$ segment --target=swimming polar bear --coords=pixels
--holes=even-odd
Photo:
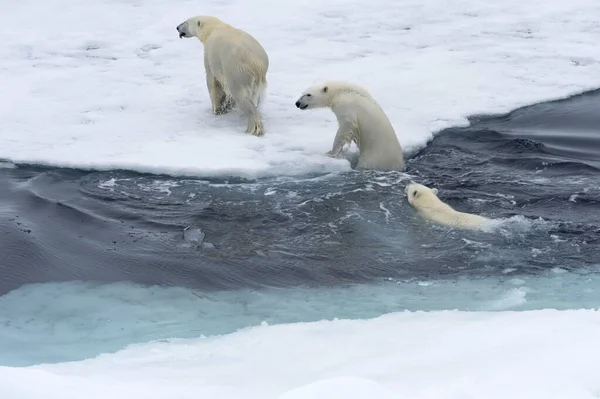
[[[338,129],[331,150],[326,154],[333,157],[338,156],[342,150],[344,145],[354,141],[359,149],[359,158],[356,169],[373,169],[383,171],[389,171],[394,170],[403,171],[405,167],[402,148],[395,133],[394,129],[385,113],[379,105],[365,89],[351,83],[340,81],[326,81],[326,82],[312,86],[305,90],[295,104],[300,110],[329,107],[335,113],[338,123]]]
[[[409,204],[415,208],[421,216],[431,221],[444,225],[457,228],[476,230],[487,230],[491,225],[492,220],[478,215],[460,212],[455,210],[449,205],[440,200],[437,196],[438,190],[435,188],[432,189],[420,184],[412,183],[405,186],[405,193],[407,196]]]
[[[190,18],[176,27],[180,38],[186,38],[197,37],[204,44],[204,62],[206,73],[206,81],[212,105],[213,112],[218,115],[226,113],[232,108],[237,105],[248,119],[246,132],[259,137],[264,134],[262,117],[258,109],[261,98],[267,86],[266,74],[269,66],[269,59],[267,53],[257,40],[249,34],[226,23],[215,17],[209,16],[198,16]]]

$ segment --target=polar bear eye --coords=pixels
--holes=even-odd
[[[416,197],[418,195],[418,191],[416,190],[414,191],[413,192],[413,197]]]
[[[305,95],[308,97],[309,97],[313,96],[310,94]]]
[[[322,89],[323,93],[327,93],[328,89],[328,87],[326,86]]]

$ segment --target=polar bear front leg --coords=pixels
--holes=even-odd
[[[204,53],[204,64],[206,75],[206,83],[210,98],[213,112],[218,115],[219,113],[219,106],[221,99],[224,94],[221,86],[217,80],[216,80],[212,71],[208,56],[208,52],[206,50]]]
[[[354,131],[355,127],[351,123],[347,122],[340,122],[333,144],[332,149],[325,154],[328,156],[333,157],[337,157],[343,149],[344,145],[351,141],[354,136]]]
[[[235,106],[235,102],[232,98],[228,96],[224,90],[222,85],[218,80],[214,79],[214,89],[216,101],[216,109],[215,113],[218,115],[226,114]]]
[[[215,84],[215,80],[212,74],[207,70],[206,73],[206,83],[210,98],[213,112],[216,113],[217,109],[217,100],[215,90],[216,92]]]
[[[206,81],[209,94],[211,100],[212,108],[213,112],[217,115],[223,114],[227,112],[231,109],[232,105],[228,101],[227,96],[222,87],[219,81],[215,79],[213,75],[207,70],[206,77]]]

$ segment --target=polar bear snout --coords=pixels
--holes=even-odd
[[[306,109],[308,106],[308,104],[304,103],[300,100],[297,100],[295,104],[297,108],[301,109],[302,110]]]
[[[188,26],[188,22],[186,21],[177,26],[176,28],[177,32],[178,30],[179,38],[184,38],[184,37],[188,38],[193,36],[189,33]]]
[[[302,110],[305,110],[309,105],[308,101],[306,101],[305,97],[307,96],[303,95],[295,102],[296,107]]]

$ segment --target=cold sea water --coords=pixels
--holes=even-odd
[[[132,343],[223,334],[265,322],[269,324],[326,319],[374,317],[391,311],[455,309],[490,310],[599,307],[600,295],[600,90],[567,99],[529,106],[501,116],[472,116],[470,127],[446,129],[418,153],[409,154],[407,173],[348,172],[290,178],[240,179],[196,179],[141,174],[125,171],[86,171],[0,163],[0,365],[20,366],[82,359],[121,349]],[[457,209],[505,221],[493,232],[459,231],[425,222],[409,207],[402,189],[410,180],[439,188],[439,196]]]

